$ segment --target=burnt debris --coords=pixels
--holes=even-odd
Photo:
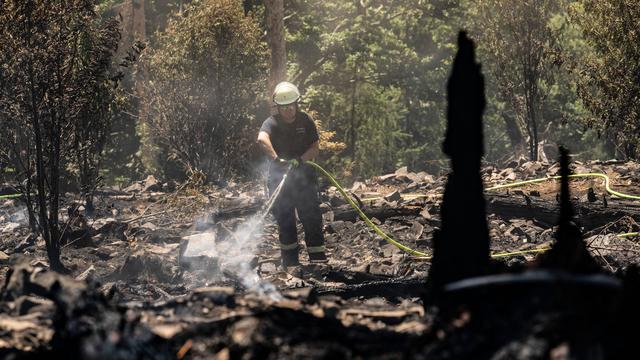
[[[560,201],[560,213],[558,223],[558,228],[556,234],[556,241],[551,250],[540,256],[539,267],[557,269],[567,271],[573,273],[582,273],[587,274],[600,272],[602,271],[588,251],[582,236],[580,229],[574,220],[574,210],[570,198],[569,177],[570,173],[569,162],[569,154],[566,148],[560,147],[560,170],[561,178]]]
[[[468,277],[486,274],[489,263],[489,240],[483,191],[483,184],[480,172],[481,160],[484,152],[483,145],[482,116],[485,107],[484,80],[480,70],[480,65],[475,60],[474,45],[465,32],[460,32],[458,39],[459,50],[454,60],[452,72],[447,87],[448,106],[447,115],[447,131],[443,146],[443,152],[451,158],[451,169],[445,189],[441,212],[442,227],[433,237],[434,257],[428,280],[431,296],[436,296],[445,284]]]

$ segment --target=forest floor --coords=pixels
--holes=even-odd
[[[62,250],[62,262],[71,270],[68,276],[50,273],[43,240],[30,235],[19,199],[0,200],[0,284],[4,284],[0,296],[0,356],[33,357],[57,352],[85,357],[127,358],[134,357],[173,358],[349,358],[448,357],[442,347],[453,328],[464,326],[464,320],[439,325],[422,300],[431,260],[411,256],[384,241],[356,217],[334,187],[325,187],[321,194],[328,265],[309,264],[301,241],[302,277],[293,277],[280,269],[277,230],[271,217],[260,218],[266,198],[259,183],[228,184],[223,188],[179,189],[150,178],[120,190],[103,188],[96,194],[95,211],[89,217],[73,194],[66,194],[63,215],[67,233]],[[440,225],[439,208],[446,177],[401,170],[353,184],[350,190],[382,230],[405,245],[432,254],[432,236]],[[496,264],[517,273],[532,264],[539,250],[551,246],[554,240],[554,223],[543,218],[554,210],[559,183],[552,180],[538,184],[486,192],[488,228]],[[579,178],[571,181],[571,194],[590,253],[607,273],[614,274],[640,263],[638,236],[621,237],[616,234],[640,231],[637,201],[618,199],[606,193],[601,178]],[[608,173],[615,191],[640,195],[640,163],[612,162],[572,163],[574,173]],[[486,186],[557,175],[559,165],[517,161],[504,168],[485,166],[482,172]],[[568,351],[565,343],[526,345],[556,359],[566,358]],[[609,211],[612,222],[581,221],[581,215]],[[512,205],[532,211],[519,214],[508,207]]]

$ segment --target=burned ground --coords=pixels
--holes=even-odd
[[[303,278],[295,278],[280,270],[276,227],[268,216],[263,226],[240,229],[260,214],[265,200],[263,188],[256,184],[236,184],[199,191],[184,189],[174,190],[170,184],[149,186],[153,178],[124,190],[102,189],[91,217],[72,210],[76,199],[68,194],[64,214],[71,214],[61,260],[73,271],[69,277],[48,272],[43,240],[31,237],[22,215],[19,199],[1,200],[0,259],[3,288],[0,303],[0,353],[24,358],[73,351],[79,357],[229,358],[246,357],[294,358],[303,357],[368,357],[393,358],[426,354],[433,358],[462,358],[466,350],[478,353],[481,331],[466,325],[465,312],[443,324],[421,303],[431,260],[412,257],[381,239],[354,214],[333,187],[325,187],[321,195],[329,266],[305,265]],[[534,264],[538,253],[526,251],[546,248],[554,242],[555,222],[548,220],[558,215],[557,182],[552,180],[543,183],[486,192],[493,269],[497,272],[516,273]],[[434,230],[441,228],[439,207],[446,178],[423,173],[413,173],[404,168],[392,173],[352,184],[351,192],[382,229],[404,244],[431,254]],[[573,203],[591,255],[606,272],[622,276],[638,265],[636,237],[620,237],[615,234],[638,231],[638,203],[613,197],[604,191],[602,179],[583,178],[571,181]],[[541,315],[526,326],[504,326],[501,340],[487,351],[504,357],[529,351],[534,359],[565,351],[566,337],[557,317]],[[557,175],[559,165],[519,160],[502,169],[486,165],[481,172],[486,186]],[[639,194],[640,164],[628,162],[573,163],[575,173],[599,172],[608,174],[616,191]],[[557,342],[537,333],[535,326],[557,328]],[[510,321],[531,322],[527,313],[512,311]],[[591,306],[604,310],[607,297],[595,297]],[[510,303],[496,301],[494,311],[506,313]],[[608,315],[591,309],[592,324],[603,324],[597,317]],[[605,225],[594,221],[599,213],[612,217]],[[250,245],[243,244],[239,234],[249,235]],[[622,325],[604,324],[613,333]],[[532,299],[525,291],[518,299]],[[307,264],[303,249],[302,262]]]

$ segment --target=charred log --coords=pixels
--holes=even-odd
[[[560,210],[556,201],[537,197],[520,195],[508,195],[496,194],[498,195],[487,195],[487,211],[503,219],[513,219],[517,218],[530,219],[535,219],[536,221],[549,227],[556,223],[560,215]],[[575,222],[581,227],[583,231],[589,231],[598,228],[616,221],[623,217],[627,216],[632,218],[637,221],[640,221],[640,206],[632,203],[616,203],[608,202],[606,208],[602,202],[583,202],[574,204],[574,209],[576,216]]]
[[[422,209],[414,207],[390,207],[384,206],[382,207],[363,207],[362,210],[369,218],[375,218],[381,221],[383,221],[391,217],[398,216],[417,216]],[[333,220],[349,221],[353,222],[361,218],[354,209],[347,205],[332,210],[334,215]]]

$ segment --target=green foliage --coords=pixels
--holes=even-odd
[[[598,132],[606,132],[616,145],[616,153],[626,158],[638,158],[640,151],[638,144],[640,140],[640,85],[639,77],[640,71],[640,48],[638,44],[640,40],[639,24],[640,14],[640,3],[636,1],[613,0],[609,1],[580,0],[573,3],[570,10],[571,19],[582,32],[585,41],[589,46],[589,50],[574,54],[574,58],[569,67],[578,80],[578,93],[587,108],[595,115],[587,124]]]
[[[540,130],[545,122],[541,115],[544,102],[548,95],[542,88],[553,82],[558,48],[558,39],[561,33],[561,28],[550,26],[551,18],[562,11],[559,0],[524,0],[516,2],[505,0],[482,0],[470,3],[468,12],[473,15],[474,37],[479,45],[480,60],[486,64],[485,69],[488,87],[489,98],[503,102],[507,105],[504,111],[516,122],[506,122],[513,146],[518,146],[521,135],[516,132],[524,132],[528,139],[529,157],[537,160],[537,149]]]
[[[286,8],[289,12],[286,25],[289,35],[287,39],[290,59],[290,78],[306,92],[305,100],[309,107],[321,115],[327,128],[337,133],[337,139],[347,145],[344,152],[328,160],[334,169],[340,169],[353,176],[367,176],[393,170],[398,166],[409,165],[413,170],[436,169],[441,157],[440,145],[444,122],[445,96],[444,88],[454,50],[453,41],[457,33],[456,21],[459,15],[459,7],[455,1],[382,1],[351,2],[292,0]]]
[[[253,116],[266,78],[267,50],[261,39],[261,32],[254,19],[244,16],[240,3],[230,0],[209,0],[188,8],[184,15],[174,17],[169,21],[167,30],[157,36],[158,46],[150,52],[147,60],[148,80],[146,86],[148,115],[144,124],[150,141],[166,154],[157,154],[177,161],[186,172],[203,171],[211,180],[247,172],[247,161],[255,142],[255,130],[260,126]]]
[[[123,2],[123,0],[99,0],[95,2],[97,3],[96,4],[95,8],[98,13],[103,13],[111,8],[116,5]]]
[[[289,0],[285,1],[289,80],[297,84],[303,92],[304,105],[333,137],[330,151],[323,150],[321,158],[332,170],[350,177],[364,177],[391,171],[400,166],[432,172],[449,168],[441,149],[446,107],[445,86],[456,47],[454,41],[459,29],[468,29],[476,44],[486,83],[487,107],[484,118],[486,160],[500,162],[526,152],[535,159],[538,143],[564,144],[580,159],[612,157],[614,146],[625,157],[637,157],[639,89],[638,4],[621,0],[538,1],[476,0],[393,0],[337,1]],[[144,136],[139,156],[167,175],[176,164],[193,174],[203,169],[212,178],[246,172],[247,161],[260,120],[251,118],[256,112],[256,100],[262,97],[267,70],[261,2],[253,0],[240,2],[145,0],[148,41],[153,49],[147,56],[148,84],[146,91],[147,102],[137,110],[136,99],[127,99],[132,113],[140,113],[139,129]],[[112,176],[136,176],[126,170],[140,167],[129,157]],[[117,159],[115,151],[126,148],[124,139],[117,138],[109,155]],[[121,113],[112,121],[132,125],[136,120]],[[102,7],[114,5],[112,0],[102,0]],[[249,12],[257,21],[244,17]]]

